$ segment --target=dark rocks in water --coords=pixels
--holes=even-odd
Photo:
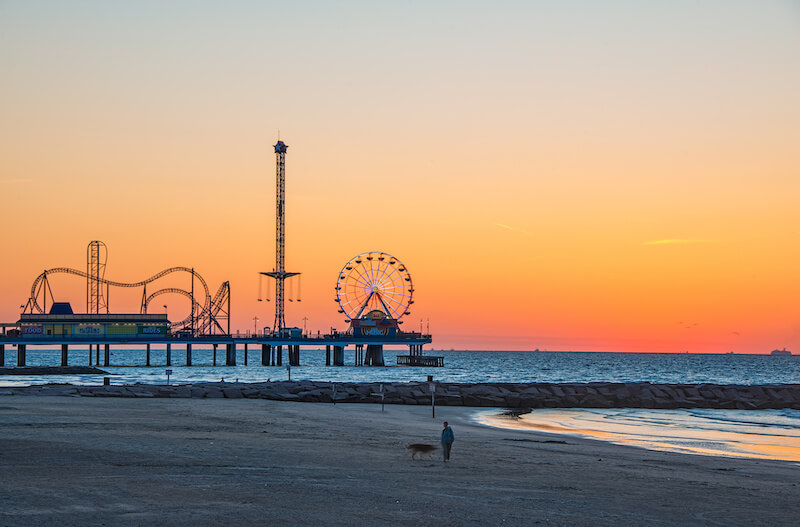
[[[520,418],[521,415],[527,414],[532,412],[532,410],[529,406],[524,408],[508,408],[503,411],[501,415],[506,416],[517,418]]]
[[[69,366],[63,367],[55,366],[53,367],[24,367],[0,368],[0,375],[67,375],[90,374],[103,374],[108,375],[108,372],[93,367],[83,366]]]

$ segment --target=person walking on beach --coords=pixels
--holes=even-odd
[[[445,462],[449,461],[450,457],[450,452],[452,444],[454,441],[454,434],[452,428],[448,424],[448,422],[443,422],[443,430],[441,436],[441,440],[443,452],[443,461]]]

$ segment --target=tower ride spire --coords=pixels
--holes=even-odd
[[[274,147],[276,155],[276,261],[274,270],[270,272],[262,272],[261,274],[274,278],[276,282],[275,297],[275,317],[273,329],[277,334],[286,327],[284,307],[285,278],[301,274],[296,272],[285,272],[285,157],[288,146],[283,141],[278,140]]]

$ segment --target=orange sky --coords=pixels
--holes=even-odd
[[[133,282],[177,264],[196,268],[215,290],[224,279],[232,281],[234,329],[252,329],[254,315],[271,326],[273,305],[258,301],[258,273],[274,266],[274,143],[279,134],[287,142],[287,270],[302,272],[303,303],[288,304],[286,323],[323,331],[345,325],[333,300],[337,273],[352,256],[370,250],[390,252],[409,266],[417,297],[407,329],[429,319],[435,348],[728,352],[761,353],[784,347],[800,352],[799,276],[800,100],[800,10],[794,2],[674,2],[659,6],[629,2],[516,3],[415,2],[391,5],[356,2],[246,3],[138,2],[134,5],[10,1],[0,5],[0,183],[4,252],[0,289],[0,320],[15,321],[36,275],[56,265],[85,269],[86,244],[97,238],[109,245],[108,279]],[[59,276],[55,296],[85,310],[85,283]],[[137,312],[141,293],[110,291],[113,311]],[[189,309],[185,299],[167,299],[171,318]]]

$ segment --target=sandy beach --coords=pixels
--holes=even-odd
[[[380,405],[303,403],[240,399],[147,399],[52,397],[4,397],[0,399],[0,519],[2,525],[340,525],[795,525],[800,509],[800,468],[795,463],[675,454],[535,432],[494,429],[474,423],[475,408],[439,407],[434,421],[428,407],[391,405],[382,414]],[[403,444],[411,442],[437,443],[443,420],[451,422],[456,436],[451,463],[444,464],[437,453],[430,459],[412,461]]]

